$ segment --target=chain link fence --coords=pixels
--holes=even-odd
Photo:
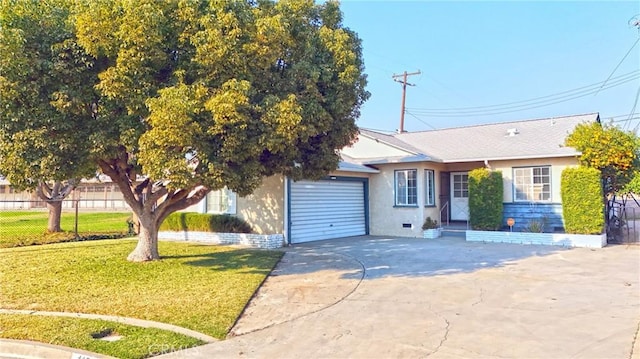
[[[0,247],[9,247],[45,243],[104,238],[117,238],[132,235],[132,226],[130,209],[123,200],[117,199],[106,200],[93,198],[85,199],[76,198],[59,201],[62,209],[59,228],[63,231],[54,233],[48,231],[49,211],[46,202],[39,200],[0,200]]]

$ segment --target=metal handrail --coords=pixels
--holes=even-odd
[[[440,218],[439,217],[440,221],[441,227],[442,225],[443,211],[446,209],[448,209],[449,203],[450,202],[445,202],[445,203],[440,210],[440,214],[439,212]],[[449,226],[449,216],[447,216],[447,226]]]

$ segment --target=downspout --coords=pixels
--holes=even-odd
[[[285,238],[285,243],[287,246],[291,245],[291,241],[290,214],[291,206],[290,195],[290,191],[291,181],[289,177],[285,176],[284,179],[284,191],[283,195],[284,201],[284,206],[283,213],[284,211],[283,219],[283,234]]]

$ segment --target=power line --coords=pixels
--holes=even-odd
[[[604,82],[597,82],[589,85],[548,95],[534,98],[526,100],[521,100],[512,102],[493,105],[481,106],[466,107],[454,108],[441,108],[429,109],[427,110],[440,111],[455,111],[475,109],[481,109],[497,107],[502,107],[522,103],[531,102],[537,100],[553,97],[560,95],[566,94],[572,92],[576,92],[585,89],[594,87],[599,85]],[[640,70],[635,70],[628,73],[615,77],[613,81],[617,81],[629,77],[639,76]]]
[[[559,98],[563,98],[586,92],[592,92],[596,91],[595,87],[603,83],[599,82],[593,84],[553,94],[529,99],[494,105],[480,106],[470,107],[430,109],[424,108],[410,108],[410,109],[419,111],[439,113],[454,112],[479,112],[501,110],[507,108],[512,108],[522,106],[527,106],[547,101],[553,101]],[[640,70],[634,70],[634,71],[615,77],[613,81],[607,85],[607,88],[613,87],[613,85],[624,83],[640,78]]]
[[[437,128],[433,126],[425,121],[424,121],[412,113],[408,111],[406,111],[406,113],[413,117],[424,124],[433,129],[436,130]]]
[[[638,42],[640,41],[640,37],[639,37],[624,56],[619,62],[613,70],[608,77],[603,83],[596,93],[595,92],[594,96],[597,95],[602,88],[607,82],[615,72],[618,68],[624,61]]]
[[[629,118],[630,118],[634,115],[631,114],[635,113],[636,108],[640,97],[640,85],[637,90],[635,100],[632,108],[630,112]],[[627,122],[625,126],[625,130],[630,123],[631,122]],[[634,127],[634,132],[636,132],[638,128],[638,125],[636,125],[635,129]]]
[[[572,90],[573,93],[560,96],[555,96],[555,98],[551,98],[552,95],[541,97],[549,99],[538,101],[528,100],[528,104],[523,101],[519,101],[520,105],[516,105],[497,107],[500,105],[492,106],[482,106],[487,110],[471,110],[471,108],[443,109],[407,108],[415,113],[437,117],[454,117],[477,116],[485,116],[510,113],[533,109],[569,101],[593,94],[597,90],[593,88],[579,91]],[[635,80],[639,79],[640,75],[637,74],[629,78],[619,79],[611,82],[603,88],[605,90],[616,87]]]

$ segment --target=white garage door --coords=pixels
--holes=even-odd
[[[361,235],[366,234],[364,182],[358,181],[325,180],[327,181],[306,181],[292,182],[290,194],[290,229],[291,243],[299,243],[311,241]]]

